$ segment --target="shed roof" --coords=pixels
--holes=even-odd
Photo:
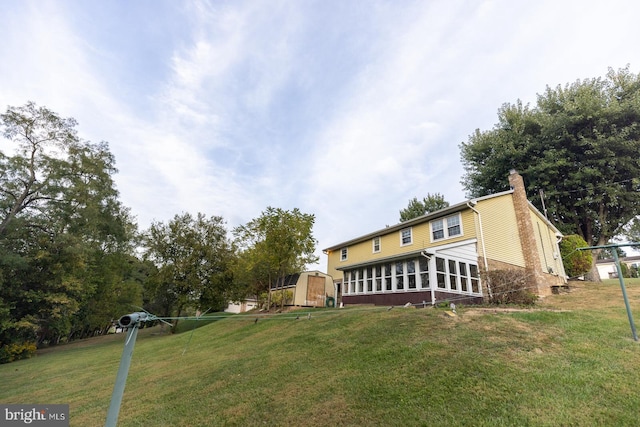
[[[297,273],[288,275],[282,278],[271,284],[271,290],[286,288],[295,287],[299,278],[302,273]]]

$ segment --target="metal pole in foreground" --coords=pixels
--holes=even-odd
[[[628,299],[626,289],[618,255],[616,249],[612,250],[615,263],[620,284],[626,308],[630,325],[631,327],[633,337],[635,341],[638,341],[638,337],[634,321]]]
[[[616,244],[596,246],[577,248],[576,250],[606,249],[611,249],[613,256],[621,288],[632,333],[634,341],[638,342],[638,337],[626,290],[619,259],[617,252],[617,248],[627,246],[640,246],[640,243],[627,243],[623,244]]]
[[[106,420],[105,427],[116,427],[122,399],[134,348],[139,327],[139,319],[138,312],[130,315],[122,317],[119,321],[120,326],[128,328],[127,336],[122,354],[118,371]]]

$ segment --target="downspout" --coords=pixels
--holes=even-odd
[[[559,270],[559,274],[561,271],[564,282],[565,283],[567,283],[568,278],[566,272],[564,268],[564,262],[563,264],[562,256],[560,250],[560,244],[562,241],[564,236],[561,234],[555,234],[556,239],[556,245],[555,249],[557,249],[556,268],[557,266]]]
[[[478,202],[472,201],[467,201],[467,205],[471,210],[477,214],[479,227],[479,235],[481,243],[485,272],[488,272],[489,270],[486,251],[485,245],[485,241],[483,231],[483,229],[480,212],[473,207]],[[490,285],[487,280],[487,288],[490,298],[492,298],[492,293]]]
[[[431,280],[430,281],[431,306],[435,306],[436,301],[435,294],[435,281]],[[420,254],[422,256],[426,258],[429,265],[430,264],[431,264],[431,256],[425,251],[427,250],[423,250]],[[429,270],[428,274],[430,275],[433,270],[432,266],[430,265],[429,266]]]

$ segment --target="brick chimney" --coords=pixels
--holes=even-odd
[[[531,289],[538,295],[546,295],[550,293],[549,287],[545,285],[545,281],[542,275],[542,266],[535,237],[535,232],[532,219],[523,179],[521,175],[515,170],[511,170],[509,176],[509,181],[510,185],[513,190],[512,198],[515,211],[517,226],[525,262],[525,268],[532,276],[536,289]]]

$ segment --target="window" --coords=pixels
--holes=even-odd
[[[376,291],[381,293],[382,289],[382,265],[377,265],[375,268],[375,273],[376,277],[375,282],[376,280]]]
[[[347,260],[348,250],[347,248],[342,248],[341,251],[340,260],[343,261]]]
[[[441,289],[445,289],[446,287],[446,264],[444,259],[442,258],[436,257],[436,263],[437,287]]]
[[[407,261],[407,273],[408,285],[408,289],[416,289],[415,260],[411,259],[411,260]]]
[[[440,240],[442,239],[451,238],[462,234],[461,218],[459,213],[454,215],[444,218],[432,221],[431,223],[432,241]]]
[[[475,264],[470,264],[469,266],[470,270],[471,284],[471,291],[474,293],[480,293],[479,284],[479,279],[478,268]]]
[[[439,220],[431,222],[433,240],[437,240],[445,238],[444,234],[443,221],[442,219]]]
[[[381,251],[380,237],[376,237],[372,240],[373,252],[373,253],[377,253]]]
[[[355,269],[350,271],[345,271],[344,276],[344,282],[343,286],[344,290],[344,294],[351,294],[355,293],[356,283],[356,273]]]
[[[344,274],[343,287],[342,292],[343,290],[343,294],[349,294],[349,272],[345,270]]]
[[[391,264],[385,264],[385,290],[387,291],[391,291],[392,289],[392,275]]]
[[[405,289],[404,288],[404,284],[403,267],[403,262],[397,262],[396,265],[396,289],[401,290]]]
[[[419,264],[421,284],[421,288],[425,289],[429,288],[429,261],[428,259],[424,257],[420,257],[419,260]]]
[[[470,295],[471,294],[482,295],[478,266],[474,262],[444,255],[427,258],[423,256],[395,260],[391,262],[378,263],[344,271],[344,295],[364,295],[376,293],[415,292],[428,290],[434,288],[439,291]],[[434,275],[430,278],[430,273],[435,267]]]
[[[467,270],[466,263],[460,262],[459,263],[459,268],[460,278],[461,288],[462,292],[468,292],[468,281],[467,274],[468,276]]]
[[[401,246],[409,245],[412,244],[412,230],[411,228],[407,228],[400,231]]]
[[[350,293],[352,293],[352,294],[356,292],[356,272],[354,269],[350,274]]]
[[[456,264],[456,260],[448,260],[450,288],[452,290],[458,290],[457,283]]]
[[[456,236],[461,234],[460,217],[459,215],[455,215],[447,218],[447,225],[448,237]]]

